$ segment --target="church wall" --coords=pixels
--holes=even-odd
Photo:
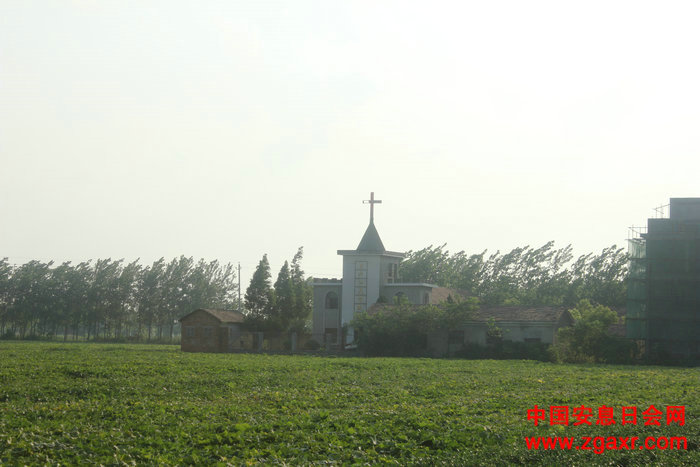
[[[349,322],[352,318],[354,303],[354,282],[355,266],[354,262],[355,256],[343,256],[343,269],[342,290],[343,292],[341,300],[341,310],[342,324]]]
[[[368,308],[377,302],[379,298],[382,282],[383,284],[383,278],[381,272],[381,256],[375,256],[373,257],[368,257],[369,265],[367,283],[367,306]]]
[[[313,291],[313,308],[312,331],[315,340],[321,343],[325,332],[326,328],[333,328],[338,326],[338,318],[340,309],[326,309],[326,296],[328,292],[335,292],[339,297],[338,305],[342,308],[342,284],[339,282],[330,284],[314,284]]]
[[[400,259],[395,257],[382,256],[380,259],[380,270],[381,284],[383,285],[391,283],[399,282],[398,277],[398,271],[399,267]]]
[[[381,276],[380,263],[381,255],[363,255],[345,255],[343,258],[343,283],[342,306],[342,324],[350,323],[354,315],[355,311],[364,311],[372,305],[378,300],[380,292]],[[355,305],[361,305],[364,304],[364,307]],[[364,265],[358,263],[365,263]]]

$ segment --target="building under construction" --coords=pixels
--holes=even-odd
[[[626,319],[626,333],[628,337],[638,340],[647,356],[652,359],[668,360],[697,363],[700,357],[700,198],[671,198],[667,216],[665,210],[657,210],[661,217],[648,219],[647,228],[634,230],[635,234],[629,241],[630,265],[628,287],[628,299]]]

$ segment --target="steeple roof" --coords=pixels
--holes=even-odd
[[[357,251],[377,253],[385,253],[386,250],[379,235],[375,226],[374,225],[373,220],[371,220],[362,238],[360,243],[357,248]]]
[[[380,204],[382,200],[375,200],[373,191],[369,199],[363,202],[370,205],[370,222],[356,250],[338,250],[338,255],[351,256],[370,254],[375,254],[398,258],[404,258],[405,254],[386,250],[374,224],[374,214],[373,216],[374,204]]]

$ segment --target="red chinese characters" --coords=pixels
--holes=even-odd
[[[573,426],[584,425],[593,426],[594,408],[581,405],[577,407],[561,406],[549,406],[549,425],[570,425],[573,418]],[[685,406],[665,406],[665,413],[653,405],[651,405],[641,413],[645,425],[660,425],[665,416],[666,425],[676,424],[681,426],[685,425]],[[613,407],[603,405],[597,408],[597,417],[594,425],[607,426],[614,425],[618,422],[615,417],[617,410]],[[622,406],[619,412],[619,420],[621,425],[637,425],[638,415],[638,408],[634,406]],[[527,409],[527,420],[533,422],[536,427],[547,419],[547,414],[546,410],[535,405],[532,409]]]

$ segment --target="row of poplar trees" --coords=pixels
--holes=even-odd
[[[312,305],[312,291],[310,279],[305,280],[301,264],[304,247],[300,247],[290,263],[285,261],[278,274],[276,280],[272,286],[270,266],[267,255],[264,255],[257,266],[245,295],[246,321],[250,329],[267,332],[277,333],[286,332],[301,332],[305,329]]]
[[[145,267],[137,261],[126,263],[122,260],[103,259],[75,264],[68,262],[55,266],[53,262],[32,261],[18,266],[11,265],[6,258],[0,261],[0,336],[21,338],[62,336],[64,340],[77,339],[159,340],[166,341],[172,340],[177,320],[194,309],[202,307],[231,308],[235,303],[235,271],[233,265],[181,256],[168,262],[162,258]]]
[[[476,254],[467,254],[463,251],[451,253],[446,249],[446,245],[429,247],[408,253],[400,268],[400,277],[403,282],[425,282],[465,291],[471,296],[478,297],[482,306],[516,305],[535,306],[544,305],[573,307],[583,299],[612,308],[624,308],[626,301],[626,281],[628,269],[628,256],[623,248],[614,245],[604,249],[598,254],[590,253],[574,258],[572,245],[555,249],[554,242],[550,241],[540,247],[517,247],[506,253],[497,252],[487,255],[486,251]]]

